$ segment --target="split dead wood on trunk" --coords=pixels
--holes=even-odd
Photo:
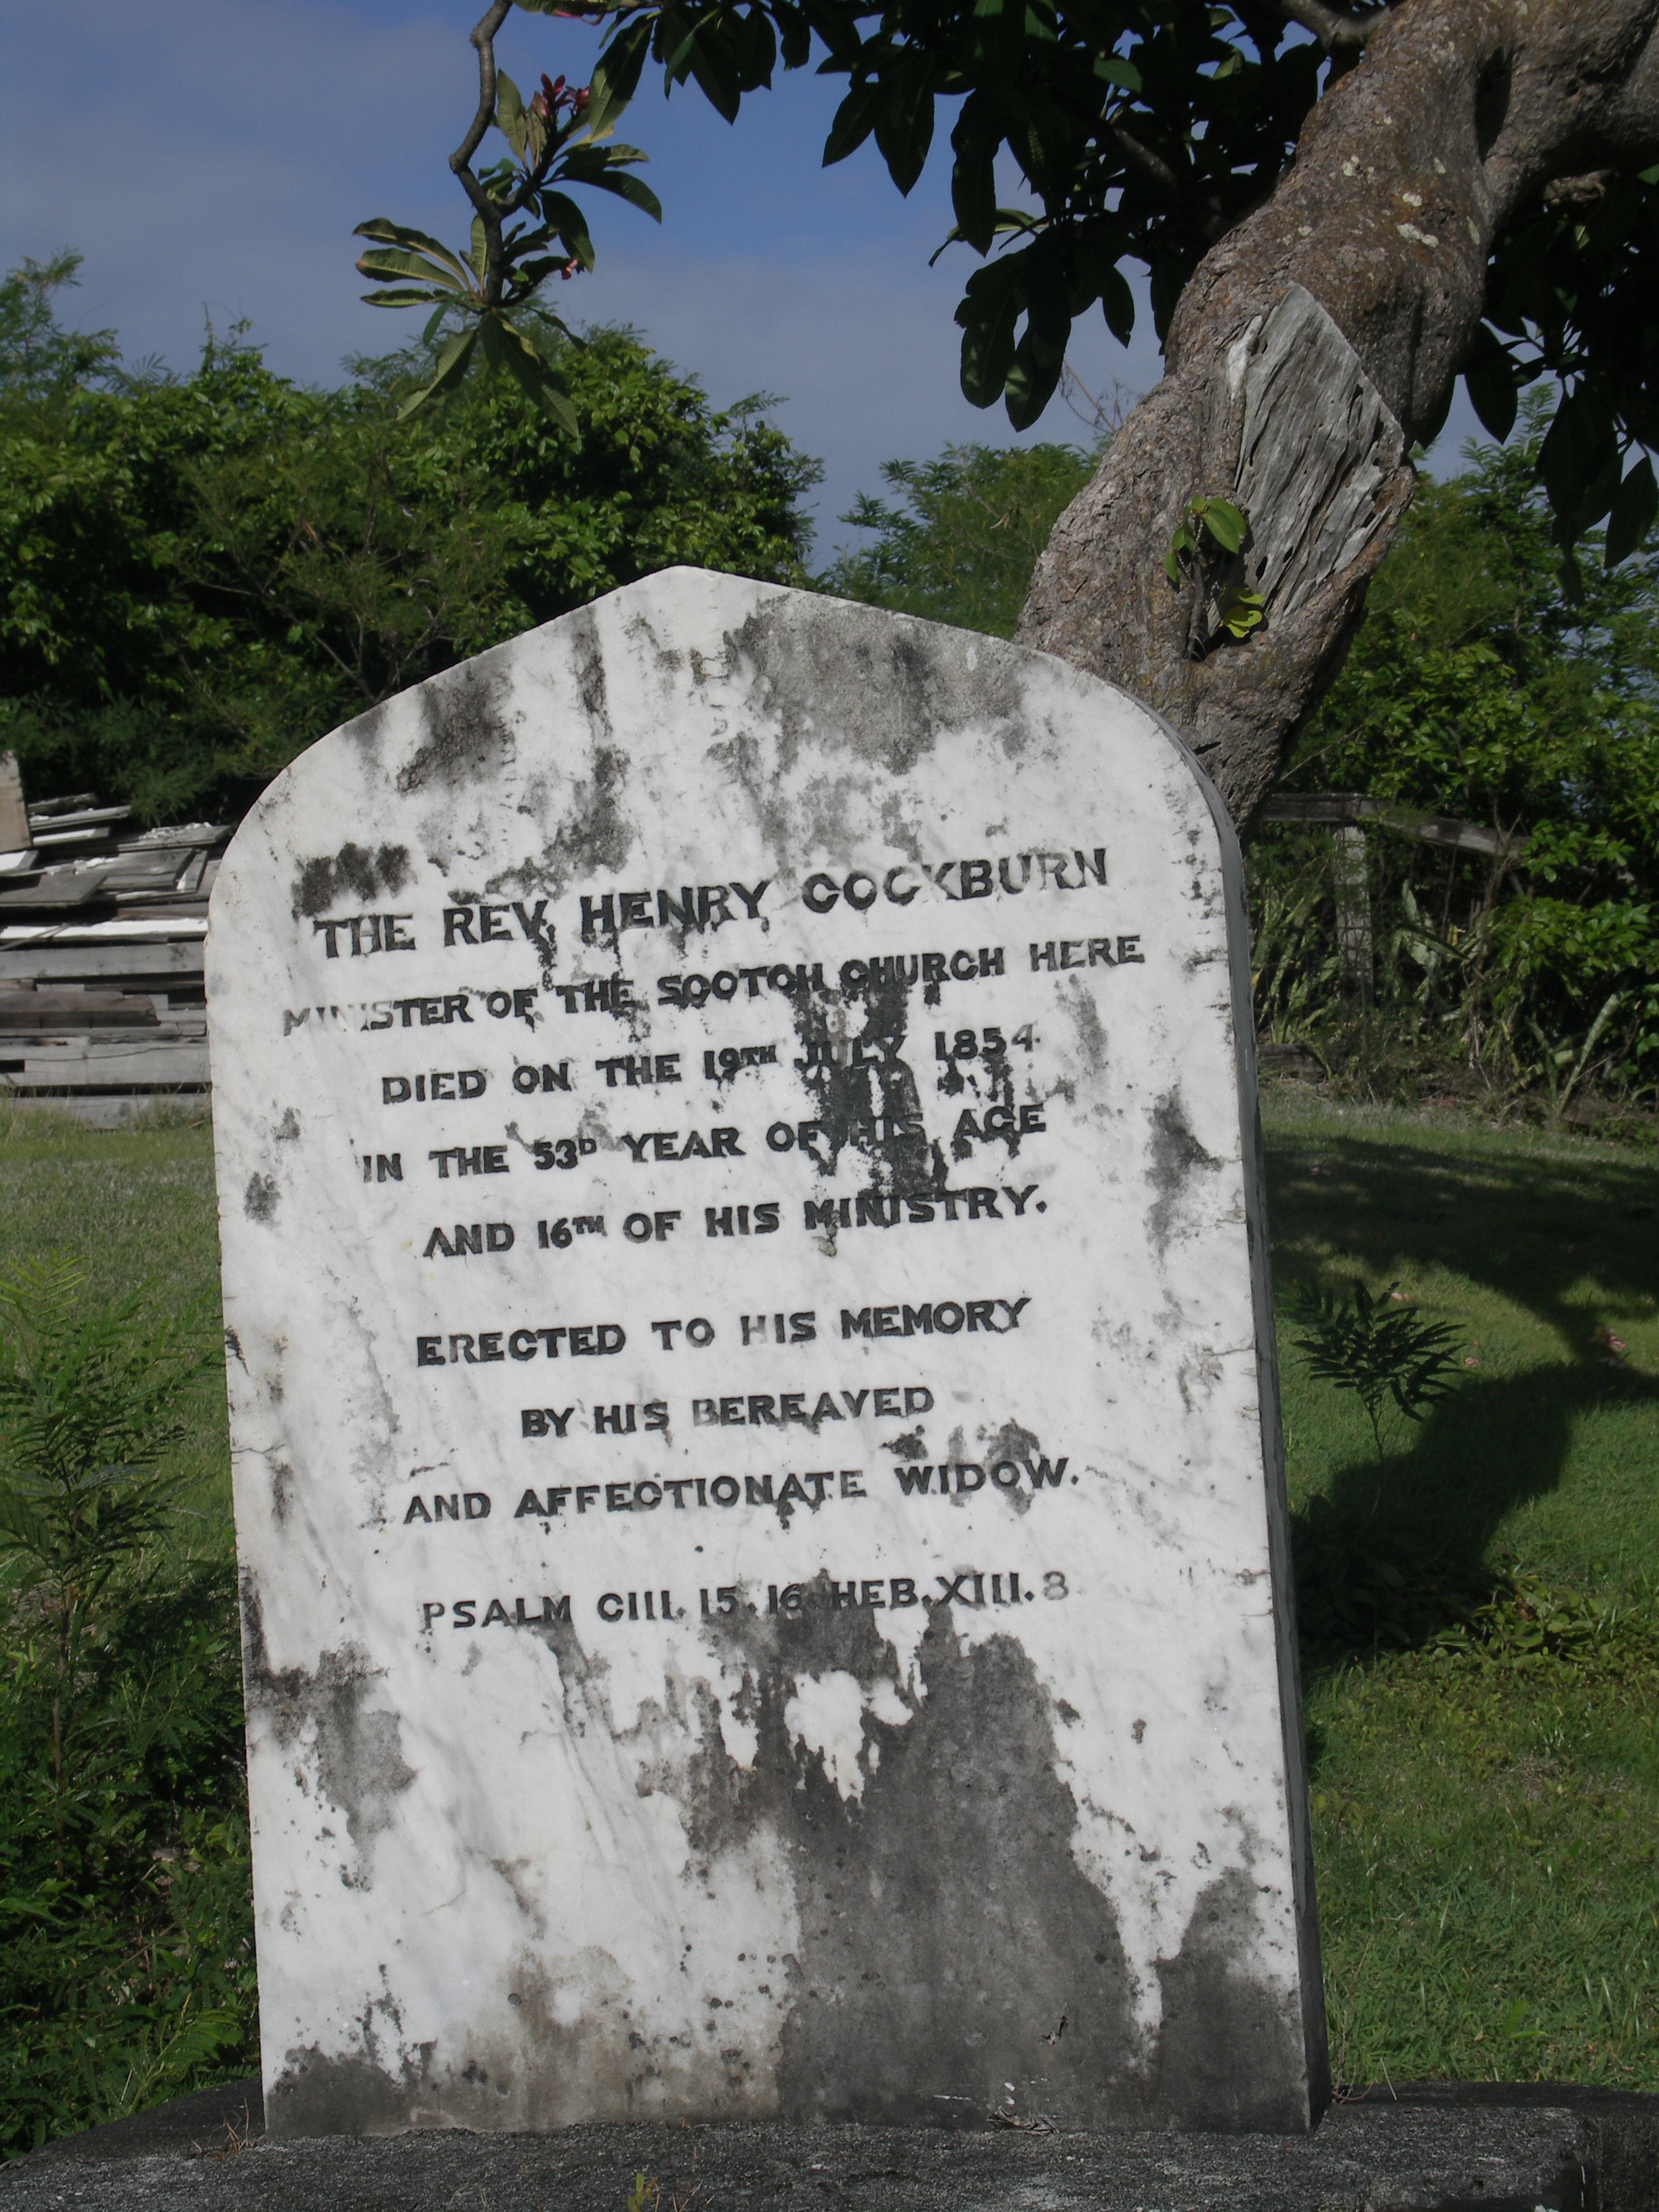
[[[1118,683],[1164,711],[1196,748],[1242,827],[1249,827],[1285,763],[1297,732],[1339,671],[1372,576],[1412,496],[1411,441],[1436,429],[1480,325],[1491,252],[1507,226],[1553,189],[1607,166],[1628,168],[1659,159],[1659,0],[1407,0],[1373,28],[1361,58],[1310,115],[1294,161],[1269,200],[1215,245],[1187,286],[1170,327],[1164,379],[1124,423],[1097,474],[1061,519],[1036,570],[1018,637]],[[1236,574],[1190,558],[1172,586],[1164,556],[1194,499],[1218,495],[1245,509],[1253,532]],[[1262,594],[1261,629],[1236,642],[1218,619],[1226,589],[1242,583]]]

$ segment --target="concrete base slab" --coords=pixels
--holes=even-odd
[[[64,2140],[0,2170],[3,2212],[623,2212],[640,2172],[658,2182],[657,2212],[813,2212],[837,2205],[875,2212],[1659,2212],[1659,2098],[1555,2086],[1440,2085],[1363,2094],[1338,2103],[1310,2137],[1165,2134],[1093,2136],[1008,2130],[972,2134],[848,2128],[583,2126],[550,2136],[487,2136],[453,2131],[374,2138],[264,2141],[257,2081],[199,2093],[130,2120]]]

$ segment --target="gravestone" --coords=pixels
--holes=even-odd
[[[273,783],[235,837],[214,892],[208,970],[245,1648],[265,2108],[274,2133],[540,2129],[625,2118],[1306,2129],[1326,2097],[1237,846],[1214,793],[1169,727],[1127,696],[1042,654],[848,604],[687,569],[657,575],[439,677],[318,743]]]

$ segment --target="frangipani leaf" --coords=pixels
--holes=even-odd
[[[1659,488],[1650,459],[1645,454],[1625,477],[1613,500],[1606,532],[1604,564],[1610,568],[1640,548],[1659,515]]]
[[[474,323],[463,331],[453,335],[439,351],[432,379],[405,399],[398,410],[397,420],[404,420],[434,395],[457,384],[465,373],[479,337],[479,325]]]
[[[586,140],[565,149],[557,166],[557,173],[563,180],[580,184],[597,180],[610,168],[647,163],[650,157],[641,149],[622,143],[597,144]]]
[[[540,204],[544,216],[565,244],[569,253],[578,260],[585,270],[592,270],[594,262],[594,252],[585,214],[579,205],[564,194],[550,191],[541,194]]]
[[[380,290],[361,295],[365,303],[388,307],[402,307],[431,303],[435,297],[440,299],[439,314],[445,312],[449,303],[429,288],[406,286]]]
[[[423,255],[408,250],[383,248],[364,254],[356,264],[359,273],[370,277],[386,278],[406,277],[465,295],[470,289],[463,280]]]
[[[650,45],[653,24],[647,15],[620,26],[606,43],[593,70],[586,117],[588,143],[597,140],[614,122],[633,99]]]
[[[836,112],[823,151],[823,166],[831,166],[852,155],[872,131],[881,96],[879,85],[868,82],[854,86],[845,96]]]
[[[353,234],[383,243],[419,249],[433,255],[465,280],[469,273],[461,261],[438,240],[417,229],[397,225],[384,218],[375,218],[357,226]]]
[[[535,404],[573,439],[580,439],[579,425],[574,409],[551,371],[524,334],[503,318],[487,317],[481,328],[484,350],[490,365],[510,374]]]
[[[495,122],[519,159],[524,159],[528,137],[528,120],[525,106],[516,84],[506,72],[498,69]]]
[[[597,176],[589,180],[593,186],[620,197],[659,222],[663,220],[661,204],[654,192],[640,179],[623,174]]]

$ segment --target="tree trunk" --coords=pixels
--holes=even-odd
[[[1552,183],[1601,167],[1644,166],[1659,156],[1659,0],[1407,0],[1377,25],[1359,64],[1334,85],[1308,119],[1295,159],[1270,198],[1212,249],[1185,289],[1169,331],[1164,379],[1126,421],[1097,475],[1062,517],[1036,569],[1018,637],[1119,684],[1166,714],[1198,753],[1245,829],[1281,771],[1297,732],[1340,669],[1373,574],[1412,495],[1411,441],[1437,425],[1480,322],[1489,254],[1502,230]],[[1245,509],[1252,531],[1243,571],[1186,557],[1176,585],[1166,577],[1165,554],[1192,499],[1220,495]],[[1241,643],[1220,627],[1217,600],[1231,581],[1261,591],[1266,622]]]

